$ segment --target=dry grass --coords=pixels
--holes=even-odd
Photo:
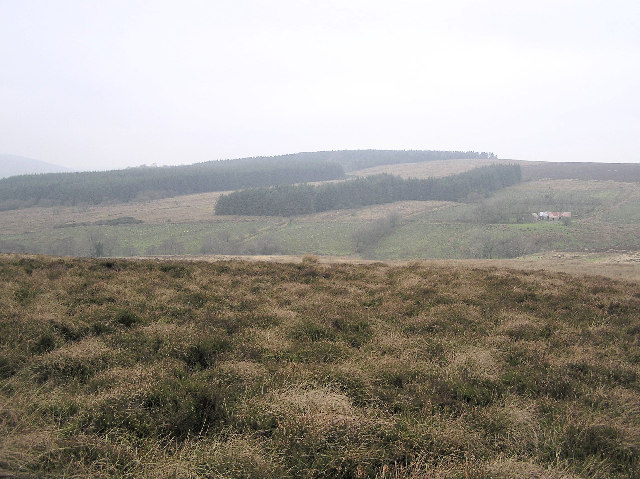
[[[412,264],[420,264],[444,267],[453,266],[460,266],[470,268],[506,268],[529,271],[539,271],[560,272],[578,276],[601,276],[613,279],[632,281],[640,281],[640,252],[629,251],[625,252],[595,253],[571,253],[550,251],[545,253],[537,254],[514,259],[487,259],[451,260],[400,260],[386,261],[366,260],[350,257],[320,256],[316,258],[320,264],[342,263],[347,264],[384,264],[396,266],[404,266]],[[172,256],[155,256],[148,259],[175,261],[201,261],[212,262],[234,260],[256,262],[297,263],[302,262],[305,256],[293,255],[176,255]]]
[[[451,202],[435,201],[402,201],[393,203],[380,205],[373,205],[355,209],[348,209],[332,211],[300,216],[296,218],[297,221],[306,222],[353,222],[357,223],[365,221],[371,221],[388,217],[389,215],[396,214],[405,219],[409,219],[414,216],[425,213],[437,210],[452,204]]]
[[[350,175],[357,176],[369,176],[386,173],[396,175],[405,178],[418,178],[441,177],[462,173],[478,167],[496,164],[510,164],[515,162],[511,160],[490,159],[460,159],[456,160],[442,160],[414,163],[408,163],[389,165],[383,165],[351,172]]]
[[[0,474],[19,477],[241,477],[516,478],[626,478],[640,475],[640,356],[638,352],[640,284],[595,276],[574,276],[564,273],[497,268],[495,264],[414,262],[406,264],[327,263],[311,256],[296,262],[224,261],[80,260],[0,255]]]
[[[122,217],[132,217],[143,221],[148,224],[179,223],[192,223],[216,221],[214,214],[214,208],[217,198],[224,192],[213,192],[153,200],[109,205],[81,206],[35,207],[18,210],[0,211],[0,222],[3,226],[3,234],[18,234],[28,232],[36,232],[51,229],[56,225],[75,223],[91,223],[103,220],[111,220]]]
[[[470,264],[477,264],[481,266],[495,265],[497,267],[513,268],[527,270],[540,270],[562,272],[574,275],[594,275],[623,280],[640,281],[640,252],[629,251],[625,252],[595,253],[580,253],[548,252],[511,260],[469,260]]]

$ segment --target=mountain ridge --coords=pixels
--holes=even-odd
[[[68,172],[71,170],[62,166],[54,164],[31,158],[8,154],[0,154],[0,178],[29,174]]]

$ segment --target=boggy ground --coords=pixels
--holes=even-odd
[[[0,255],[0,477],[294,477],[627,478],[640,476],[640,284],[597,277],[444,264],[325,264],[308,257],[299,263],[224,261],[210,263],[139,260],[89,260]]]

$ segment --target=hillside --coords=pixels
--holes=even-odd
[[[406,179],[411,178],[425,179],[428,178],[436,178],[463,173],[472,169],[479,167],[500,164],[512,164],[518,162],[514,160],[503,160],[495,158],[496,159],[471,159],[439,160],[409,163],[388,164],[370,167],[357,170],[350,172],[350,175],[357,177],[365,177],[382,174],[392,174]]]
[[[536,180],[547,179],[569,179],[626,182],[640,182],[640,163],[608,163],[586,162],[525,162],[523,165],[523,177],[526,179]]]
[[[189,165],[166,167],[141,167],[122,170],[100,171],[13,177],[0,180],[0,210],[16,209],[37,206],[93,204],[102,204],[171,197],[191,194],[300,183],[342,179],[346,171],[378,165],[463,158],[471,159],[494,158],[494,154],[471,152],[443,151],[406,151],[356,150],[291,154],[271,157],[260,157],[206,162]]]
[[[0,180],[0,209],[5,210],[41,205],[50,206],[88,204],[103,204],[183,195],[188,194],[311,181],[333,180],[345,176],[342,168],[337,163],[301,161],[292,162],[276,158],[271,158],[260,161],[252,159],[201,163],[192,165],[169,167],[142,167],[119,170],[23,176],[12,177]]]
[[[332,151],[304,152],[279,156],[278,158],[296,160],[328,161],[340,164],[346,172],[352,172],[381,165],[394,165],[410,163],[411,164],[435,161],[445,161],[455,159],[474,159],[478,160],[497,159],[495,153],[468,151],[410,150],[338,150]]]
[[[158,199],[140,199],[126,203],[37,206],[14,211],[0,211],[0,252],[14,252],[85,256],[100,254],[110,256],[189,255],[314,255],[384,260],[431,259],[485,259],[531,257],[559,252],[598,255],[633,253],[640,251],[640,190],[637,182],[631,181],[640,170],[640,164],[625,164],[628,181],[615,181],[610,178],[619,165],[601,164],[590,179],[532,179],[530,162],[519,162],[525,181],[492,193],[468,195],[460,201],[402,201],[286,217],[220,216],[214,214],[216,202],[224,192],[203,193]],[[360,176],[388,173],[407,178],[439,177],[463,173],[475,167],[504,162],[500,160],[464,159],[397,164],[352,172]],[[572,211],[573,217],[570,223],[533,221],[532,213],[539,211]],[[552,170],[560,173],[567,164],[554,164]]]
[[[230,261],[203,263],[152,261],[78,260],[0,255],[0,475],[7,477],[241,477],[245,478],[330,477],[458,477],[471,479],[541,477],[621,479],[640,476],[640,425],[639,284],[558,273],[449,265],[321,264],[309,258],[298,264]]]
[[[12,176],[20,175],[49,173],[64,172],[69,170],[67,168],[34,159],[14,155],[0,154],[0,179]]]
[[[374,204],[386,204],[404,201],[465,201],[471,198],[481,197],[521,182],[521,168],[518,164],[504,165],[496,164],[474,168],[465,172],[438,178],[418,179],[414,178],[404,179],[398,176],[386,174],[357,178],[350,181],[334,182],[318,185],[289,185],[247,189],[223,195],[217,200],[215,209],[216,215],[283,216],[288,217],[327,211],[357,208]]]

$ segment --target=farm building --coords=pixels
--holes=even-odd
[[[571,218],[572,216],[571,212],[552,212],[548,211],[546,212],[542,211],[538,213],[532,213],[536,220],[543,220],[554,221],[559,220],[562,218]]]

